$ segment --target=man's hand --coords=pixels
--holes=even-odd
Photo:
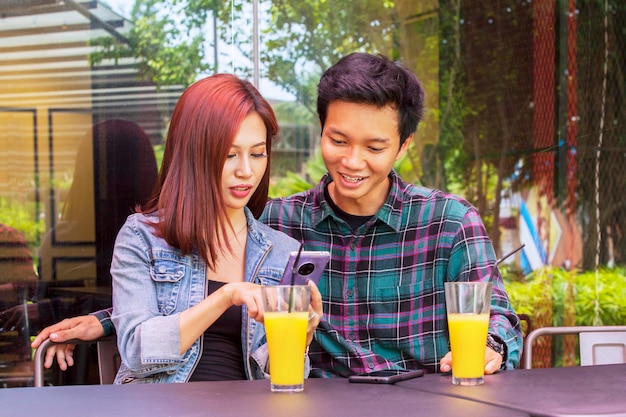
[[[73,339],[78,339],[86,341],[92,341],[104,336],[104,330],[98,318],[92,315],[85,315],[66,319],[58,323],[47,327],[41,331],[31,344],[31,348],[37,348],[42,342],[48,338],[55,342],[61,342]],[[66,370],[68,366],[73,366],[73,352],[76,345],[70,344],[65,344],[61,345],[52,345],[47,349],[44,364],[46,368],[51,368],[55,355],[61,370]]]
[[[492,374],[497,372],[501,367],[503,360],[502,355],[497,352],[489,347],[487,347],[485,354],[485,374]]]
[[[501,355],[489,347],[486,347],[485,358],[485,364],[484,373],[488,375],[496,372],[500,369],[503,359]],[[452,367],[452,352],[448,352],[440,361],[440,372],[447,372],[451,371]]]
[[[309,280],[308,284],[311,289],[311,300],[309,310],[309,316],[307,330],[307,336],[306,345],[309,346],[313,339],[314,335],[316,329],[319,324],[323,314],[322,309],[322,299],[321,294],[318,289],[316,285],[313,281]]]

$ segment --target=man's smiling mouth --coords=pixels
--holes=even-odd
[[[347,181],[349,182],[356,183],[364,179],[364,177],[354,177],[348,176],[344,174],[341,174],[342,178]]]

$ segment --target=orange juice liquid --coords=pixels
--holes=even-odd
[[[264,320],[269,351],[269,362],[271,383],[275,385],[293,385],[302,384],[304,379],[304,372],[306,339],[308,320],[308,311],[302,312],[265,312]]]
[[[448,323],[452,354],[452,373],[455,378],[481,378],[484,374],[486,341],[487,337],[489,318],[489,314],[448,314]]]

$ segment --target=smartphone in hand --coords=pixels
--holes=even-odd
[[[358,374],[349,376],[348,378],[350,383],[361,383],[384,384],[393,384],[400,381],[420,377],[424,375],[424,372],[421,368],[417,370],[388,370],[376,371],[365,374]]]
[[[281,285],[291,285],[292,281],[292,272],[294,273],[293,280],[293,285],[307,285],[308,280],[312,280],[317,285],[330,259],[330,253],[327,251],[302,251],[298,258],[298,251],[290,252],[289,259],[280,282]],[[294,264],[297,257],[299,262],[294,270]]]

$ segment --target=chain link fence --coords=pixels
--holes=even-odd
[[[516,243],[528,238],[537,248],[539,264],[587,271],[626,265],[626,199],[622,196],[626,186],[626,3],[619,0],[546,0],[463,2],[448,0],[440,3],[442,92],[441,99],[442,112],[441,137],[437,147],[438,160],[423,171],[434,173],[434,166],[446,166],[444,181],[430,181],[441,176],[423,176],[427,185],[446,189],[451,179],[463,181],[463,193],[482,213],[497,251],[505,253],[507,227],[517,228]],[[549,366],[552,347],[544,340],[535,351],[541,363]],[[569,364],[577,342],[572,337],[563,339],[564,364]],[[533,327],[552,326],[553,318],[549,316],[532,323]],[[563,320],[565,325],[575,325],[574,308]],[[515,215],[520,221],[513,226],[507,220]],[[509,201],[515,201],[515,213],[510,213]],[[523,232],[526,226],[535,229],[535,234]],[[544,234],[542,223],[553,223]],[[575,303],[572,292],[565,303]],[[536,268],[527,259],[529,271]]]

